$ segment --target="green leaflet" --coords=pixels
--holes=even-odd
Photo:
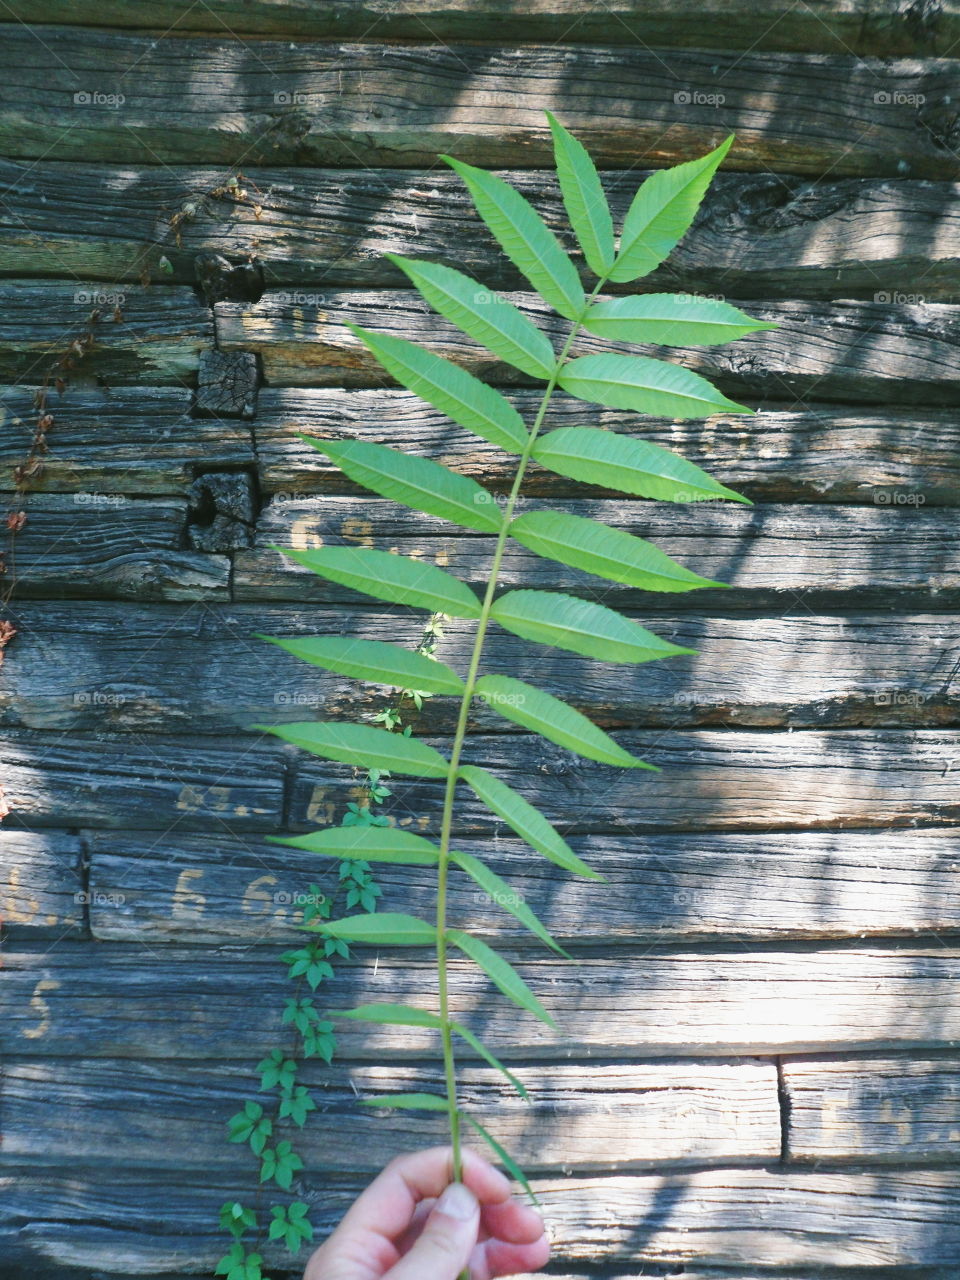
[[[372,914],[359,914],[332,921],[317,922],[313,927],[324,933],[347,942],[389,945],[435,945],[437,932],[433,926],[417,917],[402,913],[379,912]]]
[[[408,865],[435,865],[438,860],[438,849],[430,841],[402,829],[388,826],[357,825],[350,827],[333,827],[299,836],[265,837],[270,842],[296,848],[307,852],[344,859],[352,859]]]
[[[560,746],[593,760],[622,767],[656,769],[623,750],[614,740],[579,711],[551,695],[524,682],[506,676],[486,675],[476,682],[476,693],[507,719],[540,734]]]
[[[346,321],[348,328],[362,340],[385,369],[401,384],[459,424],[484,439],[508,452],[522,453],[528,433],[521,415],[499,392],[454,363],[409,341],[388,335],[375,333]]]
[[[556,952],[570,959],[567,952],[559,946],[532,910],[527,906],[522,897],[509,884],[477,857],[460,851],[450,851],[451,860],[469,875],[491,900],[512,914],[526,927]]]
[[[612,407],[638,411],[648,415],[683,419],[709,416],[718,412],[749,413],[753,411],[728,399],[703,377],[684,367],[647,357],[605,353],[579,357],[565,363],[557,384],[579,399]]]
[[[556,363],[555,353],[547,337],[512,304],[457,270],[442,265],[409,259],[393,254],[386,256],[405,272],[430,306],[500,358],[536,378],[549,379]]]
[[[348,1010],[332,1010],[326,1015],[332,1018],[343,1018],[386,1025],[400,1025],[439,1028],[443,1026],[442,1019],[437,1015],[414,1007],[400,1004],[378,1003],[371,1003]]]
[[[459,766],[458,777],[465,781],[484,804],[533,848],[561,868],[589,879],[605,881],[605,877],[594,871],[578,857],[544,816],[521,795],[488,771],[475,766]]]
[[[547,111],[547,116],[553,136],[557,174],[566,210],[588,265],[597,276],[603,276],[612,265],[615,257],[613,223],[595,164],[583,145]]]
[[[273,726],[254,725],[249,727],[268,733],[323,758],[357,766],[422,777],[446,777],[450,763],[436,750],[420,740],[366,725],[319,721],[295,723]]]
[[[336,636],[280,638],[254,633],[256,637],[276,645],[296,657],[309,663],[350,677],[396,688],[435,694],[460,696],[464,689],[464,683],[456,673],[439,661],[387,642]]]
[[[528,1180],[522,1170],[505,1149],[486,1129],[481,1123],[467,1113],[461,1112],[462,1116],[481,1136],[495,1153],[514,1179],[521,1184],[533,1203],[539,1208],[540,1204],[530,1185]]]
[[[274,549],[329,580],[383,600],[444,613],[454,617],[479,618],[481,611],[480,601],[472,590],[456,578],[431,564],[371,548],[327,547],[304,551],[283,548],[271,544]]]
[[[615,340],[671,346],[714,345],[728,342],[755,331],[777,329],[779,325],[755,320],[726,302],[691,294],[646,294],[619,298],[595,304],[586,314],[583,326],[591,332]]]
[[[452,1029],[459,1035],[491,1066],[503,1074],[512,1085],[520,1097],[525,1101],[530,1102],[528,1091],[522,1083],[468,1028],[457,1022],[452,1022]]]
[[[536,441],[531,455],[541,464],[556,473],[590,484],[599,485],[642,497],[683,503],[718,498],[728,499],[750,505],[749,500],[721,485],[698,467],[675,453],[646,441],[629,438],[596,428],[559,428]]]
[[[460,930],[449,929],[446,935],[449,941],[460,949],[482,969],[501,992],[519,1006],[532,1013],[547,1025],[556,1030],[556,1024],[522,978],[510,964],[488,945],[472,935]]]
[[[651,543],[598,521],[557,511],[533,511],[520,516],[511,521],[510,534],[521,544],[539,555],[610,580],[652,592],[682,592],[705,587],[723,587],[728,585],[703,578],[680,565]]]
[[[636,663],[696,652],[665,641],[615,611],[604,606],[562,593],[527,590],[507,592],[493,603],[491,615],[501,626],[519,636],[546,645],[557,646],[600,661],[623,663]]]
[[[446,1112],[450,1109],[446,1098],[436,1095],[425,1093],[412,1093],[407,1093],[384,1095],[376,1095],[358,1100],[362,1106],[431,1111],[438,1112]]]
[[[586,298],[577,271],[555,236],[528,201],[517,190],[495,175],[445,155],[440,155],[466,183],[479,213],[510,259],[543,298],[567,319],[576,320],[585,306]]]
[[[498,533],[502,525],[503,517],[492,496],[478,483],[430,459],[415,456],[374,443],[354,440],[336,442],[301,436],[308,443],[331,458],[341,471],[356,483],[390,500],[481,532]]]
[[[715,172],[733,144],[732,134],[721,145],[704,157],[653,173],[640,187],[626,216],[617,257],[609,277],[612,282],[627,282],[648,274],[664,261],[689,228]]]

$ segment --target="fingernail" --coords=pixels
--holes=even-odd
[[[452,1218],[462,1221],[470,1221],[478,1211],[478,1203],[472,1192],[461,1183],[457,1182],[448,1186],[439,1199],[436,1206],[437,1210]]]

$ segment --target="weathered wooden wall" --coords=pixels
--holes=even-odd
[[[254,1063],[281,1038],[282,949],[296,933],[291,897],[322,873],[309,856],[266,844],[264,835],[339,821],[354,779],[243,726],[325,713],[363,716],[380,705],[352,683],[306,668],[251,633],[420,636],[420,617],[379,607],[287,563],[270,545],[366,544],[434,558],[475,584],[486,574],[485,541],[356,492],[297,433],[399,442],[504,489],[505,460],[384,379],[341,322],[351,318],[428,342],[530,404],[531,388],[428,312],[382,255],[386,249],[456,263],[552,324],[501,258],[438,150],[500,169],[535,201],[569,245],[541,109],[551,107],[597,154],[618,215],[646,171],[701,153],[733,129],[738,140],[701,217],[673,259],[641,286],[718,293],[781,325],[725,348],[679,353],[759,414],[679,424],[559,401],[556,423],[596,422],[677,448],[753,498],[753,509],[648,505],[532,471],[528,497],[614,520],[732,589],[659,598],[608,586],[606,598],[699,654],[632,674],[494,636],[489,662],[567,693],[664,772],[621,777],[476,714],[469,751],[543,806],[611,882],[600,892],[535,863],[468,798],[457,808],[458,835],[493,859],[582,963],[565,968],[456,884],[455,918],[501,941],[556,1013],[565,1038],[518,1020],[468,967],[454,970],[456,1005],[510,1057],[536,1097],[527,1111],[485,1069],[465,1064],[465,1091],[530,1169],[556,1237],[555,1276],[680,1276],[687,1280],[954,1280],[960,1272],[960,635],[960,374],[960,6],[890,0],[712,0],[694,7],[661,0],[476,0],[325,3],[9,0],[0,27],[0,483],[8,500],[32,433],[34,390],[99,307],[95,347],[51,405],[50,452],[17,543],[12,641],[0,673],[0,759],[9,814],[1,834],[0,1278],[181,1280],[209,1272],[223,1245],[214,1223],[221,1201],[253,1192],[251,1159],[223,1141],[223,1122],[256,1087]],[[428,1036],[348,1027],[335,1068],[311,1071],[323,1114],[309,1126],[301,1191],[323,1231],[383,1159],[441,1130],[362,1112],[354,1091],[436,1081]],[[340,970],[330,1002],[428,994],[430,959],[361,956]],[[436,829],[438,787],[398,782],[392,816],[419,831]],[[587,579],[511,550],[504,580],[590,591]],[[429,876],[381,875],[387,905],[430,909]],[[451,717],[441,699],[428,702],[418,730],[442,745]],[[440,654],[460,663],[467,631],[451,623]]]

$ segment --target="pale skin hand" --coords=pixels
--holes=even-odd
[[[509,1180],[479,1155],[463,1150],[463,1185],[452,1184],[452,1149],[440,1146],[395,1159],[357,1199],[334,1232],[310,1258],[303,1280],[455,1280],[468,1265],[472,1280],[485,1280],[537,1271],[549,1261],[550,1247],[540,1215],[511,1196]]]

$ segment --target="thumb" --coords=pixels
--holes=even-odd
[[[472,1192],[462,1183],[453,1183],[447,1187],[426,1219],[422,1232],[413,1247],[396,1266],[385,1275],[383,1280],[422,1280],[426,1276],[432,1280],[456,1280],[467,1264],[478,1237],[480,1211],[478,1201]]]

